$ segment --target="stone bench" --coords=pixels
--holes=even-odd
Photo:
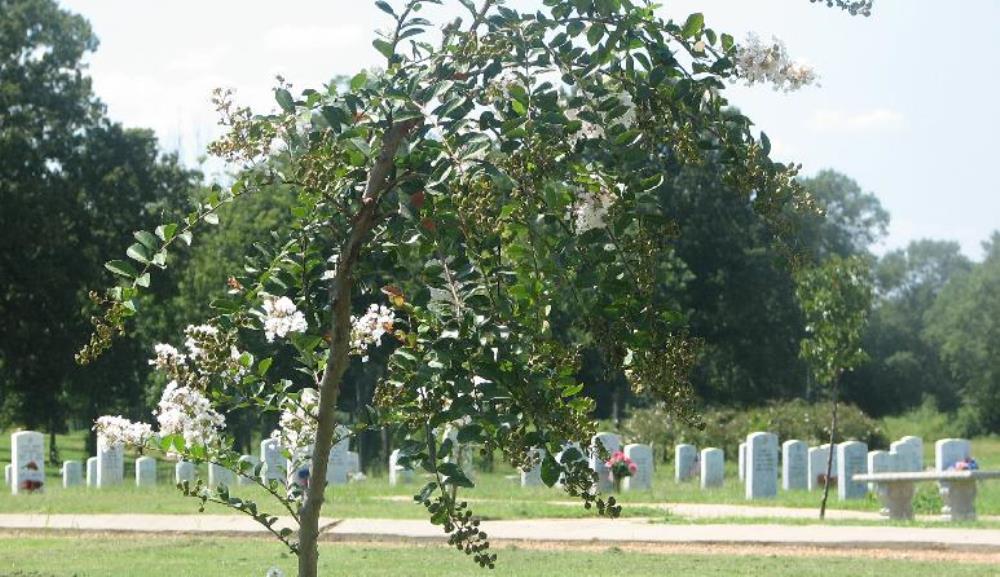
[[[977,481],[1000,478],[1000,471],[965,470],[960,471],[891,472],[860,474],[852,476],[854,481],[872,483],[876,484],[876,493],[890,519],[899,520],[912,520],[914,516],[912,502],[917,482],[938,482],[943,502],[942,516],[949,521],[976,520],[975,501],[977,490]]]

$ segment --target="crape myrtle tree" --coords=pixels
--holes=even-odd
[[[687,375],[697,351],[665,279],[673,275],[673,240],[657,199],[666,177],[711,155],[735,202],[746,203],[770,219],[811,206],[794,180],[795,168],[770,161],[768,141],[753,137],[749,119],[726,110],[726,81],[767,82],[786,90],[812,82],[812,71],[792,64],[779,43],[737,45],[731,37],[706,27],[701,14],[664,22],[649,4],[623,0],[546,0],[541,11],[520,12],[493,1],[460,1],[468,15],[445,24],[432,36],[420,10],[437,1],[376,2],[394,24],[372,43],[386,58],[385,71],[357,74],[344,90],[275,91],[279,112],[261,116],[234,105],[225,92],[216,101],[230,133],[212,146],[215,153],[242,167],[232,187],[220,188],[185,219],[136,233],[127,258],[106,265],[123,282],[93,299],[105,309],[94,318],[95,333],[78,357],[85,363],[108,348],[178,243],[191,243],[198,226],[218,224],[218,208],[271,185],[294,187],[293,223],[247,248],[247,263],[229,279],[228,293],[213,302],[214,317],[185,331],[184,351],[158,344],[154,364],[171,378],[155,413],[158,428],[113,417],[100,418],[96,428],[110,440],[154,446],[195,461],[215,461],[255,480],[259,471],[240,469],[227,441],[222,413],[231,406],[281,412],[278,436],[294,464],[309,465],[308,478],[293,473],[290,483],[262,483],[297,527],[280,529],[264,505],[232,496],[226,486],[182,485],[185,494],[231,506],[261,521],[298,556],[300,576],[316,576],[318,527],[331,445],[368,427],[392,426],[409,434],[401,449],[405,460],[426,470],[431,479],[415,497],[458,547],[486,567],[495,563],[486,536],[457,491],[474,485],[456,457],[457,443],[473,443],[521,468],[540,464],[542,477],[610,517],[621,511],[613,498],[599,495],[579,449],[563,450],[567,442],[587,443],[594,430],[588,414],[593,406],[574,377],[583,345],[595,347],[640,392],[663,400],[685,417],[693,418]],[[372,408],[351,430],[334,421],[343,376],[349,364],[384,361]],[[272,357],[292,350],[300,376],[295,380],[268,377]]]
[[[837,426],[839,391],[842,375],[866,361],[868,357],[862,347],[862,339],[874,296],[870,262],[862,256],[843,257],[834,255],[819,265],[800,269],[796,276],[796,295],[806,323],[805,328],[806,336],[800,341],[800,355],[810,368],[814,379],[819,386],[828,388],[832,401],[832,407],[829,448],[819,518],[824,519],[828,499]]]

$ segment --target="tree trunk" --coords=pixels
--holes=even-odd
[[[834,444],[837,426],[838,393],[839,383],[839,377],[833,382],[832,398],[833,402],[832,413],[832,417],[828,456],[824,484],[824,488],[820,512],[820,519],[824,521],[829,492],[829,488],[832,471],[832,465],[835,448]],[[838,483],[843,481],[838,478]]]
[[[319,385],[319,410],[317,432],[312,454],[310,478],[299,517],[299,577],[317,577],[319,520],[323,503],[329,457],[335,426],[335,413],[343,375],[349,363],[351,299],[353,284],[353,269],[359,257],[361,250],[376,222],[379,201],[387,186],[387,179],[394,164],[394,157],[401,142],[420,121],[412,120],[395,124],[385,133],[379,155],[370,172],[360,209],[354,220],[349,237],[342,249],[330,293],[332,308],[331,334],[332,339],[322,379]]]

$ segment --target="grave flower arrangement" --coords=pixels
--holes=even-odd
[[[975,459],[970,457],[965,457],[965,458],[956,462],[950,469],[957,471],[978,470],[979,466]]]
[[[616,491],[620,490],[622,480],[633,475],[637,472],[637,465],[621,451],[615,451],[610,458],[605,464],[611,471]]]

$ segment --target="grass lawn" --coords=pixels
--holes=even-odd
[[[189,513],[197,511],[197,502],[184,498],[172,485],[172,463],[161,462],[159,470],[160,487],[137,489],[132,484],[132,459],[126,458],[126,482],[123,486],[101,490],[91,490],[81,487],[63,490],[56,467],[48,466],[49,488],[44,494],[13,497],[6,491],[0,491],[0,512],[77,513]],[[729,462],[725,486],[704,492],[695,483],[675,484],[672,478],[672,466],[663,463],[655,470],[653,491],[625,493],[616,497],[625,505],[624,515],[665,518],[664,510],[643,506],[642,503],[723,503],[749,505],[818,508],[821,495],[817,492],[780,492],[776,499],[746,502],[742,485],[737,478],[734,463]],[[567,506],[556,502],[570,499],[558,489],[538,488],[521,488],[517,480],[510,478],[517,472],[500,466],[494,474],[479,473],[476,478],[477,488],[464,491],[476,515],[494,519],[561,517],[585,517],[594,514],[578,506]],[[425,518],[425,510],[410,499],[423,483],[390,487],[384,478],[374,477],[365,482],[330,488],[324,514],[331,517]],[[977,507],[980,515],[1000,515],[1000,480],[980,483]],[[1000,438],[984,438],[973,441],[974,454],[985,469],[1000,469]],[[939,512],[941,504],[935,483],[918,484],[915,506],[917,513],[932,514]],[[83,460],[83,435],[77,434],[58,438],[63,458]],[[830,504],[832,509],[878,511],[878,504],[873,494],[856,501],[838,502],[834,492]],[[255,499],[264,509],[276,512],[279,508],[270,506],[269,496],[257,487],[233,487],[234,494]],[[9,461],[9,433],[0,433],[0,463]],[[210,504],[205,511],[213,513],[227,513],[230,509]],[[927,446],[929,461],[933,460],[933,444]]]
[[[655,553],[609,548],[601,550],[534,550],[500,545],[497,549],[499,557],[495,571],[482,570],[461,553],[440,545],[359,544],[321,544],[320,574],[328,577],[345,576],[358,577],[392,575],[411,577],[486,576],[551,577],[571,575],[633,576],[683,575],[687,577],[759,576],[776,577],[827,577],[834,574],[856,577],[904,574],[908,577],[956,577],[996,575],[996,565],[872,558],[786,556],[761,550],[759,554]],[[272,565],[281,568],[289,577],[294,575],[295,559],[273,543],[249,539],[173,537],[133,538],[114,536],[68,536],[0,535],[0,577],[115,577],[161,575],[176,577],[236,577],[263,576]]]

